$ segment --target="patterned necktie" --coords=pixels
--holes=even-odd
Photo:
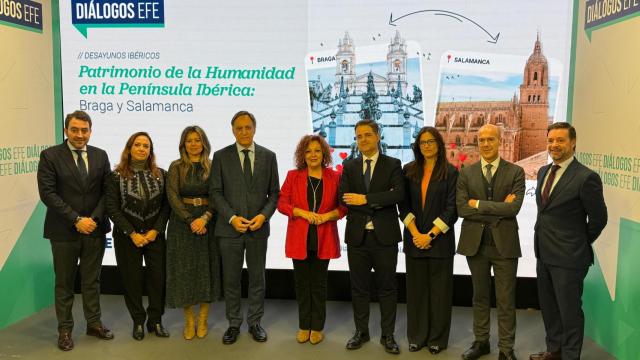
[[[543,191],[541,197],[541,202],[542,206],[544,206],[548,203],[550,194],[551,188],[555,179],[556,174],[557,170],[561,167],[558,165],[553,165],[550,172],[546,182],[544,186]]]
[[[250,150],[248,149],[243,149],[242,152],[244,154],[243,165],[243,171],[245,180],[247,185],[251,184],[252,176],[251,164],[249,156]]]
[[[371,159],[367,159],[366,161],[365,159],[366,165],[366,166],[364,174],[364,182],[366,191],[369,192],[371,177],[371,164],[372,160]]]
[[[492,164],[488,164],[485,166],[486,170],[485,177],[488,183],[491,184],[492,182],[492,171],[491,171],[493,166]]]
[[[76,163],[80,174],[81,180],[86,183],[88,177],[88,173],[87,169],[86,164],[82,156],[84,151],[82,150],[73,150],[77,155],[77,159]]]

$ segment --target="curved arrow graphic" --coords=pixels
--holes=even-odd
[[[401,16],[394,19],[392,12],[389,20],[389,25],[396,26],[395,22],[401,19],[417,13],[434,13],[435,15],[452,17],[460,22],[462,22],[461,18],[467,20],[475,25],[489,36],[491,39],[486,41],[490,43],[496,44],[500,35],[499,31],[495,36],[494,36],[482,26],[473,20],[464,16],[460,14],[445,10],[427,9],[429,10],[422,10],[409,13]]]

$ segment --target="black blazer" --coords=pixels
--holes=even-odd
[[[255,143],[254,169],[251,184],[246,184],[242,169],[240,157],[235,143],[213,153],[211,174],[209,178],[210,184],[209,198],[219,215],[215,228],[215,236],[238,237],[242,235],[233,228],[229,222],[233,215],[238,215],[250,219],[261,213],[267,218],[264,224],[258,231],[248,232],[258,238],[265,238],[269,236],[270,232],[269,220],[276,209],[280,189],[277,162],[275,153]]]
[[[475,256],[481,244],[484,227],[489,226],[498,251],[503,258],[517,258],[521,256],[521,249],[519,240],[518,225],[516,217],[521,208],[524,199],[525,187],[525,177],[523,168],[510,162],[500,159],[499,165],[494,175],[493,201],[486,200],[487,196],[483,178],[484,176],[480,160],[473,164],[462,169],[458,177],[456,195],[457,208],[459,216],[463,219],[457,252],[466,256]],[[473,208],[468,205],[468,199],[475,199],[480,200],[479,208]],[[507,204],[504,200],[508,194],[516,194],[516,199],[512,202]]]
[[[399,160],[380,153],[371,178],[369,193],[365,190],[363,170],[363,156],[346,161],[343,165],[343,171],[339,188],[339,196],[341,203],[348,208],[345,236],[345,243],[358,246],[363,240],[367,216],[373,221],[376,237],[381,244],[390,245],[400,242],[402,238],[398,218],[397,206],[404,198],[404,180],[402,174],[401,164]],[[346,205],[341,198],[346,193],[366,194],[367,204],[358,206]]]
[[[101,149],[87,145],[88,169],[88,178],[86,185],[82,183],[79,172],[71,151],[66,142],[41,151],[38,168],[37,179],[40,198],[47,208],[44,226],[44,237],[54,241],[76,241],[80,235],[75,228],[76,217],[90,217],[97,221],[98,226],[93,234],[103,235],[111,231],[110,223],[105,213],[104,200],[104,179],[110,172],[110,164],[106,152]]]
[[[541,194],[545,177],[552,164],[544,165],[538,172],[536,195],[536,201],[538,209],[535,227],[534,246],[536,257],[548,264],[566,268],[584,269],[593,263],[593,251],[591,245],[597,238],[606,225],[607,221],[607,210],[603,195],[603,186],[599,175],[579,162],[574,158],[559,180],[550,195],[548,203],[543,207],[541,203]]]
[[[417,182],[406,176],[408,168],[416,162],[412,162],[404,166],[403,170],[405,181],[405,199],[399,204],[400,212],[400,219],[404,220],[410,212],[415,216],[415,225],[421,233],[425,234],[434,226],[433,221],[439,217],[450,229],[445,233],[441,233],[432,241],[430,249],[420,249],[415,246],[410,231],[405,226],[403,251],[407,256],[416,257],[451,257],[455,255],[455,238],[454,225],[458,218],[456,206],[456,183],[459,171],[453,166],[447,163],[447,178],[442,180],[436,180],[432,175],[427,189],[425,207],[422,208],[421,181]],[[424,171],[420,169],[420,179]]]

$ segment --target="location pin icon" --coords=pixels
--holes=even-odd
[[[447,56],[448,62],[449,62],[451,58],[451,54],[448,54]]]
[[[314,57],[315,56],[310,56],[310,59],[313,65]]]

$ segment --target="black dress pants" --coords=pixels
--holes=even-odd
[[[373,231],[365,231],[364,239],[359,246],[348,245],[348,259],[351,284],[352,302],[356,329],[362,332],[368,333],[371,270],[374,269],[374,277],[378,295],[381,315],[381,336],[393,335],[395,327],[397,300],[397,292],[396,269],[398,253],[397,244],[391,245],[381,245]]]
[[[406,282],[407,304],[407,336],[409,344],[415,344],[421,346],[438,346],[445,349],[448,345],[451,323],[453,284],[453,257],[438,258],[426,257],[416,257],[406,256]]]
[[[156,240],[140,248],[136,247],[132,240],[128,236],[114,232],[114,243],[117,265],[123,282],[125,303],[135,325],[143,325],[146,319],[149,326],[161,322],[161,318],[164,313],[165,302],[166,252],[166,246],[164,234],[158,234]],[[143,282],[146,287],[148,298],[148,306],[146,310],[143,305]],[[145,268],[142,267],[144,258]]]
[[[106,240],[105,235],[80,235],[79,239],[74,241],[64,241],[52,240],[51,243],[55,276],[55,307],[58,324],[58,330],[71,331],[74,326],[72,311],[74,296],[74,287],[77,271],[80,270],[82,296],[84,316],[88,327],[101,326],[100,291],[100,276]]]
[[[240,327],[243,321],[243,315],[241,309],[241,276],[244,262],[246,257],[248,277],[248,298],[247,323],[251,326],[259,324],[264,313],[266,252],[269,238],[254,238],[252,234],[243,234],[237,238],[219,237],[219,242],[223,276],[223,285],[226,317],[230,327]]]
[[[539,299],[546,335],[547,351],[553,352],[560,351],[564,360],[571,360],[580,358],[584,334],[584,314],[582,308],[582,298],[584,278],[585,278],[589,268],[577,269],[567,268],[550,265],[538,259],[536,268]]]
[[[299,329],[319,331],[323,330],[325,322],[326,316],[327,280],[329,260],[318,259],[316,251],[308,251],[306,260],[293,260],[293,264],[295,280],[295,287],[299,313]]]

